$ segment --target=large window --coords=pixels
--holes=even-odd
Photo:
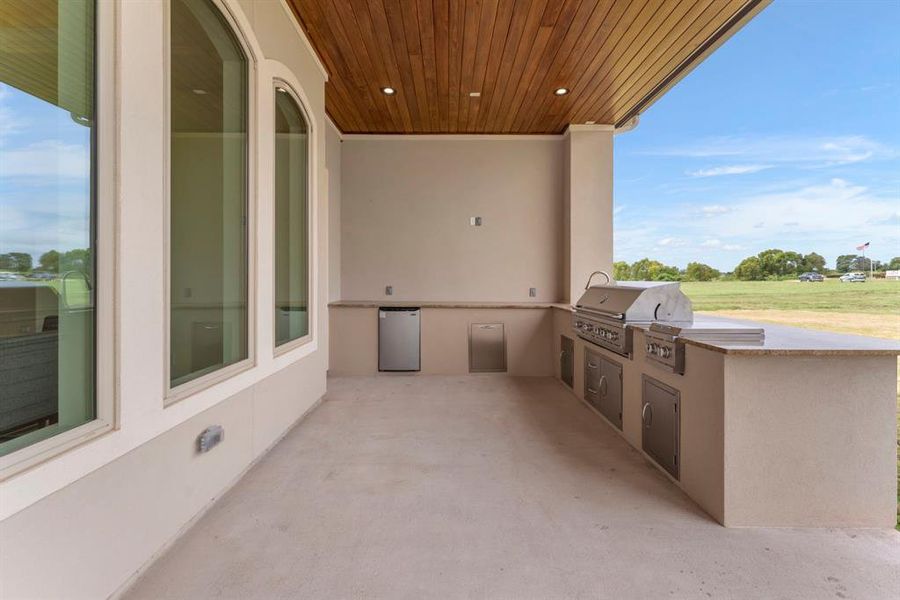
[[[278,346],[309,334],[309,235],[308,202],[308,125],[301,108],[285,87],[278,86],[275,95],[276,120],[275,157],[275,342]]]
[[[248,358],[248,60],[223,14],[211,0],[172,0],[170,18],[171,63],[170,232],[170,383],[173,387]]]
[[[95,375],[96,346],[95,207],[95,5],[91,0],[1,0],[0,5],[0,456],[94,420],[97,413]]]

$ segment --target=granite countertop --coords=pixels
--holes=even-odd
[[[686,339],[685,344],[731,355],[810,356],[900,356],[900,343],[894,340],[814,330],[782,325],[719,317],[707,314],[695,313],[695,322],[719,325],[731,323],[746,326],[762,327],[765,331],[765,340],[759,344],[747,344],[705,341]],[[636,324],[635,328],[646,330],[649,326]]]
[[[686,344],[730,355],[811,356],[900,356],[900,343],[894,340],[836,333],[715,316],[710,314],[695,313],[695,322],[713,323],[719,325],[730,323],[765,328],[765,339],[762,343],[749,345],[737,343],[714,342],[686,339]],[[545,309],[554,308],[573,313],[573,306],[565,303],[517,302],[430,301],[387,301],[366,300],[362,301],[337,301],[328,305],[335,307],[373,308],[382,307],[460,308],[467,309]],[[633,328],[647,330],[648,324],[632,324]]]
[[[332,302],[328,306],[337,307],[366,308],[391,307],[449,308],[466,308],[513,309],[545,309],[555,307],[570,307],[562,304],[542,302],[487,302],[465,301],[392,301],[366,300],[356,301],[343,300]]]

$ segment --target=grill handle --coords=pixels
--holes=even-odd
[[[591,282],[594,276],[600,274],[606,277],[606,284],[612,284],[612,277],[606,272],[601,270],[592,272],[589,278],[585,287],[585,290],[589,290]]]

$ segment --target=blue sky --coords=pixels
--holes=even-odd
[[[776,0],[642,115],[638,129],[615,137],[615,259],[631,262],[646,256],[682,267],[695,260],[729,271],[745,257],[771,247],[823,254],[831,267],[839,254],[856,253],[854,246],[871,241],[867,255],[883,260],[900,255],[900,0]]]
[[[69,112],[0,82],[0,252],[26,252],[32,254],[36,265],[41,253],[51,249],[62,251],[89,247],[90,193],[90,129],[74,121]]]

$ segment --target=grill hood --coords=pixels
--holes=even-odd
[[[680,289],[680,283],[674,282],[626,281],[628,282],[612,282],[602,285],[589,286],[575,305],[576,310],[602,317],[629,322],[672,321],[693,321],[692,303]]]

